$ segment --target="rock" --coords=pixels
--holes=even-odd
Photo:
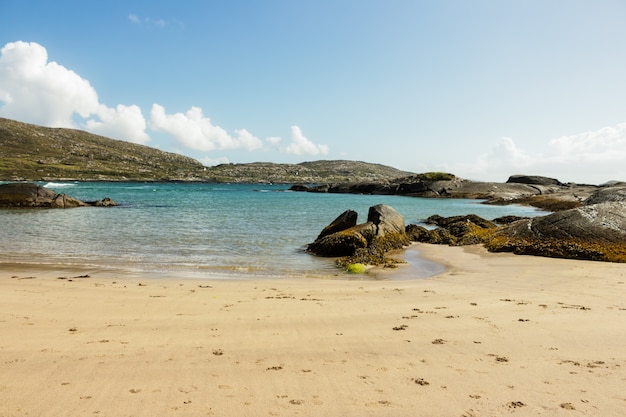
[[[356,225],[357,220],[358,216],[357,212],[350,210],[346,210],[321,231],[316,240],[318,240],[328,235],[345,230]]]
[[[70,208],[86,206],[114,206],[118,205],[109,198],[94,202],[84,202],[64,194],[58,194],[51,190],[37,185],[33,183],[10,183],[6,184],[0,184],[0,208],[33,208],[37,207],[42,208]]]
[[[102,200],[100,200],[93,203],[93,205],[100,207],[104,207],[117,206],[117,202],[116,204],[114,201],[107,197],[106,197]]]
[[[483,243],[484,239],[489,236],[491,232],[496,230],[496,224],[471,213],[470,215],[444,217],[437,215],[430,216],[425,222],[427,224],[433,224],[439,227],[430,231],[422,226],[412,225],[407,226],[407,234],[412,241],[436,244],[444,244],[457,246]]]
[[[541,176],[525,175],[511,175],[507,181],[507,183],[513,183],[534,185],[553,186],[565,186],[567,185],[556,179]]]
[[[592,241],[602,243],[615,243],[626,244],[626,202],[607,202],[554,213],[544,216],[518,221],[502,228],[499,234],[518,239],[547,239]]]
[[[528,219],[528,217],[519,216],[513,215],[506,215],[494,219],[493,222],[494,223],[502,225],[509,224],[519,220]]]
[[[501,228],[486,243],[486,247],[491,251],[505,251],[522,254],[564,258],[620,262],[626,262],[626,202],[606,202],[558,212],[546,216],[517,221]]]
[[[349,210],[345,212],[323,230],[319,237],[312,243],[308,245],[308,251],[316,255],[334,257],[344,257],[337,262],[341,265],[345,265],[353,263],[380,264],[388,261],[385,255],[388,251],[401,248],[409,243],[405,230],[404,218],[390,206],[380,204],[369,208],[367,223],[359,224],[325,235],[326,231],[335,229],[334,223],[346,225],[354,218],[355,213]]]
[[[369,208],[368,215],[368,222],[372,222],[376,227],[376,235],[379,237],[385,236],[386,234],[393,233],[405,234],[405,224],[403,216],[390,206],[384,204],[380,204]]]
[[[87,204],[83,202],[72,197],[68,196],[64,194],[57,194],[50,203],[49,208],[72,208],[84,206],[87,206]]]
[[[50,190],[32,183],[9,183],[7,184],[0,184],[0,207],[40,207],[51,202],[55,198],[56,193]]]
[[[584,202],[585,205],[590,205],[607,202],[626,202],[626,184],[622,184],[614,186],[599,189],[587,198]]]
[[[306,186],[308,185],[300,184],[293,184],[289,189],[289,191],[306,192],[310,191],[310,187]]]
[[[474,214],[467,215],[463,215],[447,217],[443,217],[438,215],[431,216],[425,220],[425,224],[432,224],[441,227],[447,228],[456,223],[472,223],[479,226],[483,228],[488,228],[495,227],[494,223],[489,221]]]
[[[369,222],[364,224],[354,226],[348,229],[330,234],[317,239],[312,243],[308,245],[308,251],[317,255],[330,257],[351,256],[359,249],[366,248],[375,234],[375,226]]]

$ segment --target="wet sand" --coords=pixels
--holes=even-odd
[[[0,416],[418,416],[624,416],[626,407],[626,265],[486,253],[481,247],[414,246],[423,256],[446,265],[446,271],[434,277],[410,280],[411,266],[381,273],[391,279],[382,281],[293,279],[261,280],[201,280],[178,277],[159,278],[105,271],[0,265]]]

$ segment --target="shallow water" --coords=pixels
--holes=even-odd
[[[0,210],[0,263],[33,263],[110,267],[149,272],[193,272],[208,277],[232,273],[233,277],[242,275],[324,277],[338,274],[333,259],[315,257],[304,252],[305,245],[313,241],[322,229],[346,209],[359,212],[359,222],[365,222],[369,207],[383,203],[393,207],[404,216],[406,224],[417,223],[433,214],[445,216],[474,213],[488,219],[510,214],[532,216],[544,214],[530,207],[485,205],[476,200],[444,199],[430,199],[407,197],[290,192],[287,185],[164,183],[124,183],[78,182],[74,183],[40,183],[48,188],[88,201],[109,197],[121,205],[107,208],[91,207],[64,210],[54,209],[18,209]],[[416,268],[432,268],[418,259],[407,260]]]

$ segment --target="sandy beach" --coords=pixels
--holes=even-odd
[[[415,244],[410,250],[447,266],[445,273],[426,279],[412,279],[410,266],[382,273],[389,281],[296,279],[256,280],[206,280],[134,275],[105,271],[56,269],[48,267],[0,266],[0,416],[408,416],[626,416],[626,265],[488,253],[480,247],[447,247]]]

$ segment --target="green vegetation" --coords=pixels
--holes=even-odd
[[[73,129],[48,128],[0,118],[0,180],[48,180],[57,179],[92,180],[198,180],[204,173],[205,167],[199,162],[191,158],[124,141],[115,140]]]
[[[346,270],[348,273],[357,274],[362,274],[366,273],[366,267],[364,264],[360,263],[353,263],[346,266]]]
[[[428,173],[423,173],[418,175],[417,177],[422,180],[425,181],[447,181],[455,179],[455,175],[449,173],[439,172],[426,172]]]
[[[625,263],[626,261],[626,245],[620,244],[613,244],[590,241],[585,241],[578,239],[528,239],[514,238],[495,233],[484,241],[485,246],[489,251],[496,252],[510,252],[522,255],[531,255],[548,257]]]

